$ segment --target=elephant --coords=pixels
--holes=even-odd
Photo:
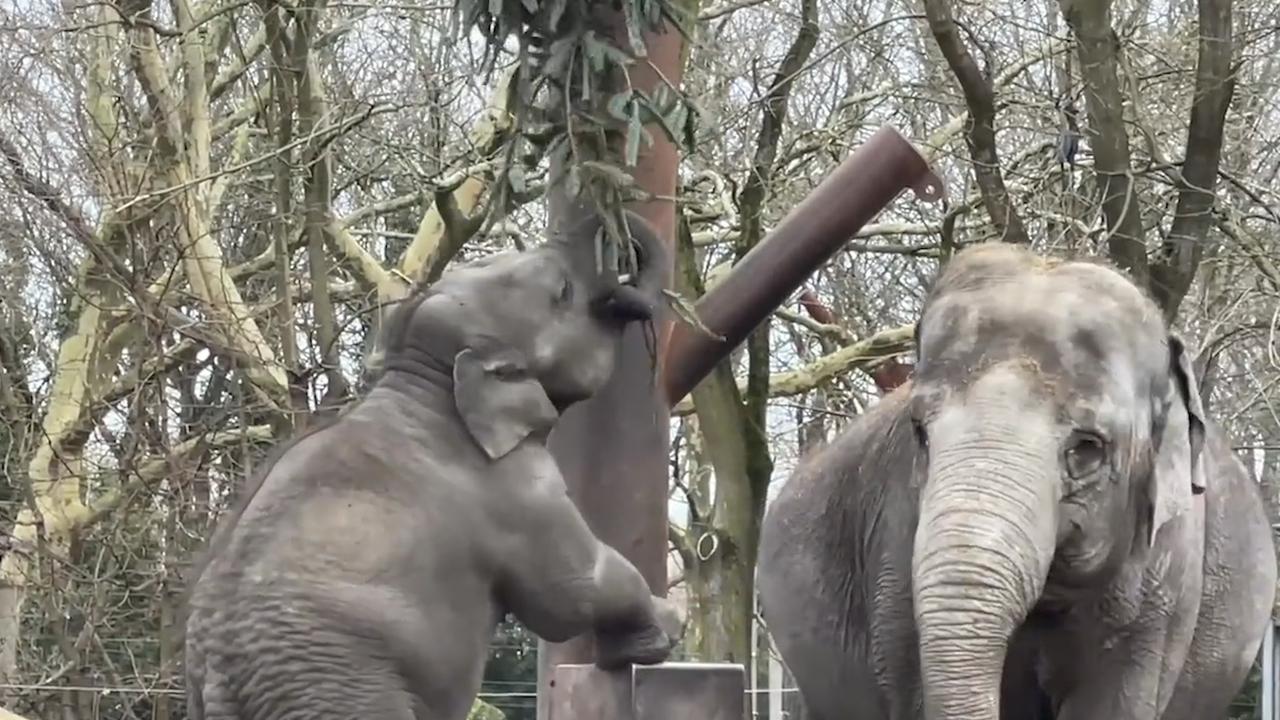
[[[476,697],[493,631],[508,612],[541,638],[558,643],[593,632],[598,666],[605,669],[664,662],[683,629],[679,611],[652,591],[634,565],[594,535],[570,498],[545,439],[564,410],[598,392],[612,375],[624,327],[653,318],[661,300],[668,252],[651,227],[635,213],[625,213],[638,265],[631,273],[598,268],[593,240],[602,223],[594,214],[534,249],[501,253],[454,267],[429,286],[417,289],[389,314],[382,341],[382,370],[366,394],[325,425],[304,433],[275,454],[209,544],[186,601],[184,642],[189,712],[194,720],[463,720]]]
[[[1224,717],[1258,653],[1275,599],[1276,555],[1261,492],[1234,454],[1224,430],[1206,416],[1189,351],[1149,296],[1127,274],[1098,259],[1043,258],[1025,247],[992,241],[957,252],[929,287],[915,331],[916,370],[908,382],[884,396],[829,441],[802,457],[764,514],[759,544],[758,579],[763,617],[778,651],[794,675],[805,707],[815,720],[1210,720]]]

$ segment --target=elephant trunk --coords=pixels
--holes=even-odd
[[[558,241],[576,274],[584,280],[590,280],[592,303],[597,314],[605,319],[622,323],[651,320],[666,284],[670,261],[668,249],[649,223],[634,212],[626,211],[626,219],[632,238],[632,244],[637,262],[637,272],[620,277],[606,268],[601,271],[596,253],[595,238],[602,224],[598,216],[593,213],[575,230],[564,234]]]
[[[993,397],[991,403],[973,400],[931,428],[930,469],[922,496],[913,559],[913,594],[927,719],[998,720],[1002,673],[1008,642],[1043,590],[1054,549],[1057,492],[1056,457],[1047,433],[1026,427],[1025,416],[1014,416],[1007,398]]]

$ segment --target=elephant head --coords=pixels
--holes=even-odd
[[[1206,428],[1195,378],[1183,342],[1169,332],[1156,305],[1121,273],[1096,262],[1046,260],[1021,247],[993,242],[958,253],[932,287],[917,328],[918,363],[908,403],[922,457],[919,519],[912,559],[913,597],[928,718],[997,720],[1002,668],[1010,636],[1034,612],[1058,612],[1115,576],[1125,562],[1148,551],[1160,530],[1192,507],[1193,496],[1205,490],[1200,458]]]
[[[611,376],[622,331],[629,322],[651,320],[665,283],[666,249],[651,227],[640,216],[627,212],[626,217],[640,272],[623,276],[597,267],[594,238],[602,223],[593,215],[533,250],[503,252],[454,267],[432,284],[399,305],[388,320],[382,362],[382,377],[406,376],[451,390],[456,409],[471,436],[491,459],[501,458],[532,433],[548,432],[564,409],[595,394]]]

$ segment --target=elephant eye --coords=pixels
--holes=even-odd
[[[1080,479],[1099,470],[1107,460],[1106,445],[1103,439],[1091,433],[1078,432],[1074,435],[1065,457],[1068,474],[1074,479]]]

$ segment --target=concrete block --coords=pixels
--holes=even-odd
[[[550,687],[549,720],[745,720],[746,677],[743,665],[722,663],[665,663],[651,666],[634,666],[628,670],[604,673],[593,665],[561,665],[555,668]]]

